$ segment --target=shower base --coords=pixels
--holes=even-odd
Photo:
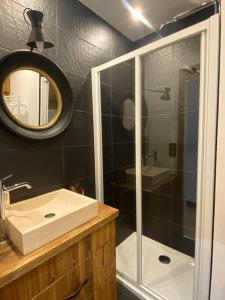
[[[189,300],[193,299],[194,262],[193,258],[164,245],[142,235],[142,267],[143,272],[142,277],[143,285],[162,297],[162,299],[175,300]],[[130,236],[117,246],[116,252],[117,256],[116,259],[117,267],[117,271],[121,274],[132,280],[136,280],[137,265],[136,232],[133,232]]]

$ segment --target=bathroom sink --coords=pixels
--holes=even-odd
[[[90,220],[98,215],[98,210],[97,201],[82,195],[70,191],[65,189],[61,189],[22,201],[11,205],[6,211],[6,228],[9,238],[24,255],[53,240],[71,230]]]
[[[145,189],[150,189],[156,187],[161,184],[163,184],[169,180],[169,178],[170,174],[169,169],[165,168],[149,166],[142,166],[142,188]],[[126,175],[127,173],[128,180],[131,185],[135,185],[136,169],[134,168],[130,168],[126,170]]]

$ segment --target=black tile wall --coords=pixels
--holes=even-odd
[[[14,177],[9,180],[9,184],[22,181],[30,181],[34,188],[29,191],[25,190],[17,191],[11,195],[14,202],[30,196],[65,186],[72,182],[79,182],[84,188],[87,195],[95,197],[94,166],[93,125],[91,83],[90,71],[92,67],[99,65],[131,50],[133,44],[113,28],[78,1],[70,0],[65,1],[57,0],[1,0],[0,5],[0,58],[12,51],[26,48],[26,43],[30,32],[30,28],[23,19],[23,11],[25,7],[40,10],[45,14],[44,21],[44,30],[50,40],[55,44],[54,48],[46,50],[43,54],[59,64],[69,81],[73,91],[74,109],[72,122],[66,131],[59,136],[45,141],[29,141],[15,135],[0,125],[0,177],[13,173]],[[103,112],[111,115],[111,86],[104,85],[103,92],[104,103]],[[102,73],[101,82],[112,83],[111,70]],[[110,158],[105,163],[107,171],[112,169]],[[112,142],[112,133],[106,132],[109,142]],[[109,153],[112,148],[106,147],[104,152]],[[111,116],[109,121],[111,125]]]
[[[135,149],[135,134],[134,130],[127,130],[123,123],[135,117],[131,115],[124,116],[124,102],[126,99],[130,99],[134,101],[134,72],[133,59],[127,62],[110,68],[107,72],[102,72],[101,81],[103,82],[105,78],[111,74],[111,80],[108,80],[107,85],[102,83],[101,88],[102,118],[103,142],[103,159],[104,181],[104,193],[105,203],[117,208],[121,211],[117,223],[117,243],[121,242],[129,235],[136,230],[136,216],[135,212],[136,208],[135,201],[135,190],[127,186],[126,168],[134,167]]]

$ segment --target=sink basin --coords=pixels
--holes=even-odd
[[[24,255],[51,241],[88,221],[98,215],[98,210],[97,201],[82,195],[70,191],[65,189],[60,189],[55,191],[22,201],[11,205],[6,211],[6,229],[10,239]]]
[[[142,188],[145,189],[150,189],[156,187],[161,184],[163,184],[169,180],[170,173],[169,170],[170,169],[157,167],[149,166],[142,166]],[[136,169],[134,168],[129,168],[131,169],[127,169],[126,172],[129,182],[131,185],[135,185],[136,171]]]

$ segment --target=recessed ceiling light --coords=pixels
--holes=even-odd
[[[147,26],[147,27],[152,28],[152,26],[148,20],[144,17],[140,9],[139,8],[135,8],[130,5],[126,0],[123,0],[124,4],[127,9],[131,14],[134,18],[136,20],[140,21]]]

